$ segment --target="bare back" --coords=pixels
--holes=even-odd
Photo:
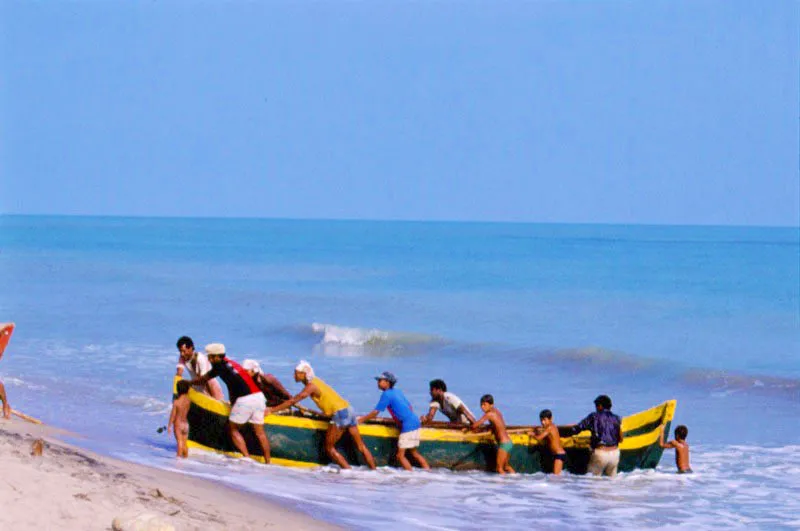
[[[175,413],[174,412],[174,423],[183,423],[187,422],[188,413],[190,408],[190,400],[188,394],[186,394],[181,396],[175,400],[173,405]]]
[[[675,450],[675,458],[676,466],[680,472],[684,472],[691,469],[690,460],[690,453],[689,444],[685,441],[674,440],[670,442]]]
[[[511,440],[507,432],[505,422],[501,412],[498,409],[494,408],[492,410],[486,413],[486,418],[489,422],[493,433],[498,443],[503,443],[508,442]]]
[[[558,428],[554,424],[550,424],[547,429],[547,434],[546,438],[550,452],[555,455],[566,453],[560,441],[560,434]]]

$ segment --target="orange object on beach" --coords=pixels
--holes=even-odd
[[[0,356],[1,358],[7,345],[13,332],[15,327],[14,323],[8,323],[0,325]]]

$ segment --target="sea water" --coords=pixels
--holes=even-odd
[[[800,528],[800,230],[793,228],[689,227],[576,225],[1,216],[0,221],[0,320],[14,320],[18,326],[0,368],[13,407],[79,434],[76,443],[107,454],[218,481],[253,491],[326,520],[361,529],[509,529],[535,526],[548,529],[636,529],[645,527]],[[657,470],[626,473],[613,480],[574,476],[520,475],[506,478],[480,472],[341,471],[331,466],[308,470],[266,466],[197,451],[189,461],[175,461],[173,439],[155,430],[166,423],[177,356],[175,340],[186,333],[199,345],[222,341],[233,359],[255,358],[293,391],[292,368],[303,357],[360,412],[368,412],[380,397],[372,375],[390,369],[418,412],[427,410],[429,379],[440,378],[476,412],[480,395],[491,392],[510,423],[537,424],[539,409],[552,408],[557,423],[574,423],[591,411],[596,394],[610,394],[617,414],[631,414],[672,398],[679,400],[675,422],[688,425],[694,476],[676,476],[671,452],[666,452]]]

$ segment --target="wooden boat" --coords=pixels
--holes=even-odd
[[[329,426],[327,418],[305,410],[265,416],[264,427],[271,445],[272,463],[290,466],[313,467],[331,463],[324,449],[324,435]],[[455,471],[474,470],[494,470],[496,446],[490,433],[464,433],[461,428],[445,423],[436,423],[422,428],[420,451],[432,467],[447,468]],[[647,410],[622,418],[624,440],[621,446],[620,471],[655,468],[661,458],[662,450],[658,442],[661,425],[665,424],[668,433],[677,401],[670,400]],[[242,456],[234,448],[226,429],[229,406],[192,389],[189,394],[191,403],[188,419],[190,425],[189,446],[236,456]],[[531,426],[508,426],[514,445],[509,461],[517,472],[530,473],[552,471],[552,456],[544,445],[525,433]],[[394,466],[398,431],[392,423],[378,421],[359,425],[359,431],[379,466]],[[589,431],[570,437],[562,427],[562,442],[567,454],[566,469],[572,473],[585,474],[590,455]],[[353,466],[364,465],[363,459],[346,433],[337,447]],[[251,456],[262,461],[260,449],[251,430],[245,427],[242,431]]]

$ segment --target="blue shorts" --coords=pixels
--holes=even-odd
[[[348,428],[353,426],[357,426],[357,418],[352,407],[348,407],[338,411],[334,413],[331,419],[331,423],[335,425],[339,428]]]

